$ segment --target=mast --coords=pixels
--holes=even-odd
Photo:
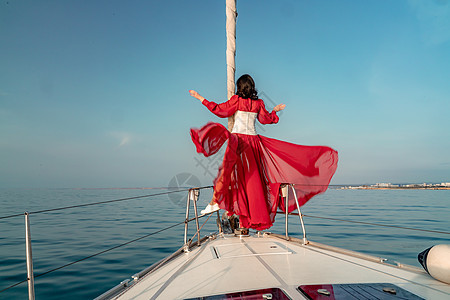
[[[235,69],[236,41],[236,19],[237,15],[236,6],[236,0],[226,0],[226,26],[227,48],[226,52],[227,72],[227,98],[228,100],[234,95],[235,91]],[[231,131],[233,127],[234,123],[234,115],[228,118],[228,130]]]

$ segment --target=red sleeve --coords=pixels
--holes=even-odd
[[[262,100],[258,100],[260,101],[260,109],[257,117],[258,117],[259,122],[262,124],[269,124],[278,123],[279,119],[279,117],[277,116],[275,111],[270,112],[270,113],[266,110],[264,102]]]
[[[211,112],[219,117],[225,118],[226,117],[232,116],[237,110],[238,104],[238,96],[234,95],[226,102],[218,104],[212,101],[209,101],[205,99],[201,103],[206,106]]]

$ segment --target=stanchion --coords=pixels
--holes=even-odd
[[[193,201],[194,207],[194,213],[196,222],[197,234],[197,245],[200,246],[200,230],[198,218],[197,203],[197,202],[199,195],[199,190],[197,189],[190,189],[189,192],[189,198]]]
[[[286,240],[289,240],[288,229],[288,214],[289,216],[288,209],[288,194],[289,194],[288,190],[288,186],[287,184],[283,184],[280,188],[281,189],[282,197],[284,197],[285,205],[285,234]]]
[[[304,245],[308,244],[308,242],[306,236],[306,232],[302,215],[296,192],[293,184],[290,184],[294,197],[296,204],[299,215],[300,220],[303,233],[303,243]]]
[[[27,275],[29,300],[35,300],[34,281],[33,266],[32,257],[31,236],[30,228],[29,213],[25,211],[25,219],[26,241],[26,253],[27,271]]]

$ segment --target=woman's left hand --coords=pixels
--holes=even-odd
[[[286,106],[285,104],[280,104],[274,107],[276,108],[272,109],[276,112],[283,110]]]

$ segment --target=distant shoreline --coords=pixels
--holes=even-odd
[[[418,190],[450,190],[450,187],[373,187],[369,186],[367,187],[359,186],[357,187],[343,187],[340,189],[349,189],[368,190],[413,190],[411,189]]]
[[[397,189],[402,190],[414,189],[423,190],[450,190],[450,182],[434,183],[418,183],[408,184],[410,183],[402,184],[393,184],[389,182],[383,182],[385,183],[368,184],[364,184],[356,186],[357,185],[352,185],[342,186],[341,190],[342,189],[356,189],[379,190],[393,190]]]

